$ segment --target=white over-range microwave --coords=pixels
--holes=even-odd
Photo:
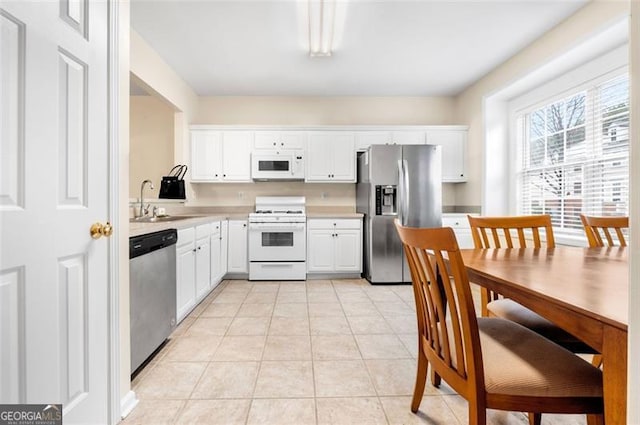
[[[251,156],[252,166],[252,179],[260,181],[277,180],[303,180],[305,176],[304,151],[300,150],[270,150],[268,151],[253,151]]]

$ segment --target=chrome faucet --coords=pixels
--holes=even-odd
[[[149,183],[150,189],[154,190],[154,186],[151,180],[147,179],[146,179],[142,182],[140,192],[140,200],[139,215],[136,217],[138,218],[146,216],[148,213],[149,206],[148,205],[146,209],[144,206],[144,202],[143,193],[145,185],[145,184]]]

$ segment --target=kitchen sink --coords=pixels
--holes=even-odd
[[[157,217],[148,216],[136,218],[130,218],[130,223],[147,223],[166,222],[183,220],[188,219],[202,217],[200,216],[178,215],[176,216],[155,216]]]

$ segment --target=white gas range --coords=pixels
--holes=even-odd
[[[305,197],[270,196],[268,197],[256,197],[256,212],[249,215],[249,280],[306,280],[306,228]]]

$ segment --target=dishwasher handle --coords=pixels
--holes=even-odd
[[[176,244],[177,240],[177,232],[174,228],[162,231],[131,237],[129,241],[130,242],[129,249],[129,258],[132,259]]]

